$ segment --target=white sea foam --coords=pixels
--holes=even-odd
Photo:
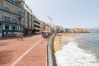
[[[77,42],[72,41],[70,42],[66,45],[64,46],[62,50],[56,52],[55,54],[57,66],[99,66],[99,63],[96,63],[96,58],[94,54],[89,53],[85,52],[82,48],[81,50],[76,43]]]

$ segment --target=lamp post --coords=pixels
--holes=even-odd
[[[49,21],[50,19],[50,25],[51,23],[53,20],[54,19],[48,16]]]
[[[52,18],[48,16],[47,16],[50,21],[50,25],[52,29],[53,30],[54,30],[53,25],[51,23],[53,22],[53,18]]]

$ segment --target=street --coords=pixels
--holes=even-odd
[[[42,35],[38,35],[30,37],[24,38],[23,42],[22,40],[13,39],[5,40],[0,40],[0,59],[1,57],[0,62],[0,66],[46,66],[47,56],[47,43],[48,43],[45,38],[44,40],[41,36]]]

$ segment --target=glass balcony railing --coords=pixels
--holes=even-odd
[[[0,22],[3,22],[16,24],[21,24],[23,23],[19,20],[14,20],[2,18],[0,16]]]
[[[4,21],[4,19],[0,17],[0,21]]]
[[[24,17],[23,13],[16,12],[12,12],[10,9],[3,7],[1,7],[0,10],[13,14],[19,16]]]
[[[4,0],[8,2],[21,8],[22,8],[24,7],[20,4],[22,3],[19,3],[13,0]]]

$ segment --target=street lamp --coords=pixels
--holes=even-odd
[[[48,16],[47,16],[50,21],[50,25],[52,30],[54,30],[53,25],[51,23],[53,22],[53,18],[52,18]]]
[[[50,25],[51,23],[53,20],[54,19],[50,17],[48,16],[47,16],[50,21]]]

